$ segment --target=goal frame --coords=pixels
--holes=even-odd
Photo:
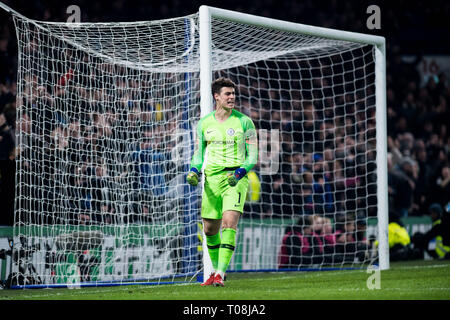
[[[307,25],[285,21],[202,5],[199,9],[199,31],[200,79],[200,103],[201,117],[213,111],[213,104],[211,91],[212,73],[212,52],[211,19],[215,18],[267,28],[336,40],[349,41],[375,46],[375,68],[376,124],[376,150],[377,198],[378,242],[379,270],[389,270],[388,223],[388,192],[387,169],[387,134],[386,99],[386,46],[384,37],[372,35]],[[206,241],[203,241],[203,249],[204,279],[212,272],[212,267],[206,246]]]

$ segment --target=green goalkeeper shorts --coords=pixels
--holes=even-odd
[[[232,187],[228,184],[227,175],[230,171],[222,171],[224,172],[205,177],[205,181],[202,198],[202,203],[201,214],[202,218],[213,219],[222,219],[223,212],[230,210],[238,211],[242,214],[246,198],[249,183],[247,175],[238,181],[236,186]]]

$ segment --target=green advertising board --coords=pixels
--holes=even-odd
[[[170,275],[176,272],[174,259],[180,259],[179,252],[175,246],[169,244],[175,242],[182,243],[184,229],[181,223],[168,225],[139,225],[117,226],[111,225],[99,227],[85,226],[56,226],[36,228],[21,228],[19,233],[27,235],[28,246],[36,248],[30,259],[40,275],[51,278],[52,283],[62,284],[76,282],[84,277],[83,281],[108,281],[132,279],[153,276]],[[295,222],[293,219],[263,219],[259,220],[241,219],[239,224],[236,250],[230,265],[230,270],[277,269],[278,265],[278,255],[285,228]],[[431,228],[431,220],[428,216],[404,218],[402,221],[411,236],[416,232],[425,232]],[[78,242],[78,247],[66,247],[74,232],[79,240],[84,233],[91,233],[101,234],[102,240],[98,246],[84,246]],[[13,227],[0,227],[0,250],[10,250],[10,241],[13,237]],[[0,279],[4,281],[14,269],[11,255],[0,260]],[[377,235],[377,218],[367,220],[367,236]],[[86,268],[80,273],[80,266]]]

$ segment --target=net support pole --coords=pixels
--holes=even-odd
[[[387,162],[387,125],[386,102],[386,71],[385,44],[383,43],[375,47],[375,68],[376,120],[376,144],[377,155],[376,159],[377,171],[377,199],[378,206],[377,210],[378,224],[378,237],[379,245],[378,249],[379,259],[379,266],[380,270],[385,270],[389,269],[389,256],[388,233],[388,219],[389,215],[388,200],[388,185]]]
[[[200,66],[200,105],[201,117],[202,117],[213,111],[213,105],[211,89],[212,75],[212,58],[211,47],[212,43],[211,32],[211,21],[210,8],[206,6],[201,6],[199,10],[199,44]],[[213,270],[212,263],[208,251],[206,243],[206,236],[203,229],[202,232],[203,272],[203,277],[205,281]],[[204,174],[202,180],[202,187],[204,183]]]

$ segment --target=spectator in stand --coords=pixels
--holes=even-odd
[[[8,124],[5,115],[2,113],[0,113],[0,161],[2,161],[10,159],[11,153],[13,152],[14,148],[14,139],[12,134],[12,129]]]
[[[334,227],[330,218],[323,218],[322,234],[324,253],[324,263],[333,263],[335,258],[336,248],[335,250],[336,240],[336,233],[334,229]]]
[[[421,214],[426,211],[427,207],[427,193],[429,189],[429,183],[430,185],[429,177],[432,169],[427,158],[427,153],[425,144],[422,139],[417,139],[413,151],[413,158],[417,161],[418,169],[418,173],[416,186],[414,195],[414,199],[413,210],[412,214],[417,216]]]
[[[432,228],[424,234],[418,232],[414,234],[412,239],[414,246],[423,251],[427,251],[431,257],[441,259],[450,259],[450,202],[448,202],[444,211],[439,203],[434,203],[429,206],[428,213],[432,220]],[[429,249],[430,241],[434,241],[434,249]]]
[[[106,166],[103,164],[98,164],[87,169],[90,169],[88,180],[88,196],[87,200],[90,201],[90,208],[92,213],[91,220],[96,223],[109,224],[113,222],[118,222],[113,220],[117,217],[114,216],[115,210],[110,202],[111,198],[109,183],[110,178]]]
[[[313,166],[312,170],[313,178],[313,190],[314,212],[317,214],[330,214],[334,213],[334,199],[333,194],[332,179],[329,168],[328,162],[324,161],[323,155],[317,153],[313,155]]]
[[[165,177],[167,156],[161,149],[162,138],[161,133],[151,137],[147,137],[143,139],[138,149],[132,155],[132,159],[135,165],[135,171],[137,175],[136,185],[136,189],[144,190],[150,192],[151,195],[156,196],[164,195],[167,191],[167,187]]]
[[[294,192],[298,192],[301,187],[303,183],[303,173],[307,170],[304,164],[304,159],[302,154],[298,152],[297,152],[292,155],[291,160],[291,179],[294,190]]]
[[[165,215],[164,209],[166,200],[165,196],[168,192],[167,177],[167,173],[169,169],[170,159],[170,154],[164,149],[163,130],[160,126],[154,129],[154,136],[141,139],[141,142],[137,150],[133,152],[131,156],[132,166],[130,174],[133,176],[134,185],[133,189],[141,196],[141,200],[148,206],[152,208],[152,215],[151,219],[155,220]]]
[[[412,247],[411,239],[406,229],[401,221],[400,214],[390,209],[389,216],[388,234],[389,250],[389,256],[391,261],[398,261],[411,260],[421,258],[423,258],[423,254],[421,254],[420,250]],[[374,244],[378,245],[377,240]]]
[[[441,205],[444,205],[450,201],[450,164],[446,164],[441,167],[440,174],[436,179],[435,182],[431,184],[430,189],[430,194],[429,199],[438,203]]]
[[[276,217],[280,217],[284,215],[288,215],[292,210],[292,206],[287,205],[292,201],[291,196],[292,195],[290,186],[285,179],[284,175],[278,174],[268,179],[272,179],[271,185],[265,185],[270,188],[265,192],[264,192],[267,205],[269,203],[271,208],[270,213]]]
[[[322,237],[323,227],[324,221],[324,217],[323,219],[322,215],[316,214],[311,216],[312,222],[312,228],[313,234],[317,236]]]
[[[2,210],[0,213],[0,226],[13,226],[14,222],[14,215],[9,213],[14,211],[15,197],[15,192],[14,188],[15,180],[15,168],[16,170],[15,162],[9,159],[7,160],[0,160],[0,193],[2,196]]]
[[[16,84],[14,83],[8,84],[4,84],[0,82],[0,113],[6,113],[5,109],[7,108],[8,104],[14,104],[15,102],[16,88]]]
[[[325,248],[325,235],[324,231],[329,231],[324,229],[324,225],[327,218],[320,214],[315,214],[310,217],[312,221],[312,233],[313,243],[319,248],[316,248],[316,254],[319,254],[320,256],[316,258],[315,263],[321,263],[326,261]],[[328,222],[330,221],[328,218]]]
[[[361,262],[365,260],[369,254],[369,251],[371,244],[367,236],[367,224],[368,214],[366,210],[362,209],[357,212],[355,227],[356,227],[355,232],[356,250],[357,252],[356,256]]]
[[[413,193],[412,185],[405,174],[394,166],[392,158],[392,154],[388,153],[388,187],[389,203],[389,207],[397,211],[404,217],[408,216],[408,213],[412,205]]]
[[[413,209],[414,208],[413,204],[417,183],[418,173],[419,167],[416,161],[411,158],[412,157],[406,156],[408,157],[404,157],[399,165],[399,168],[406,180],[410,188],[412,197],[410,198],[411,202],[411,206],[406,210],[402,210],[401,214],[405,217],[408,216]]]
[[[286,268],[293,269],[298,269],[322,262],[323,260],[323,247],[319,238],[313,235],[312,224],[312,220],[311,216],[302,216],[297,221],[296,225],[287,227],[282,242],[279,259],[279,268],[282,269]]]
[[[335,223],[336,233],[336,243],[335,247],[336,249],[336,253],[335,262],[341,261],[348,262],[353,262],[355,259],[356,248],[355,229],[356,228],[355,221],[355,217],[353,212],[346,214],[339,214],[336,219],[336,225]]]

